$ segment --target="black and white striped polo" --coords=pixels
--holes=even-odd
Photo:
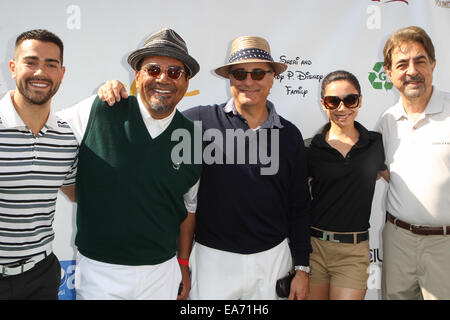
[[[14,262],[40,253],[44,251],[51,251],[51,244],[54,238],[53,224],[58,190],[61,186],[75,183],[77,152],[78,148],[76,139],[68,124],[59,118],[51,110],[47,122],[36,137],[24,123],[16,111],[11,100],[11,91],[0,100],[0,264]]]

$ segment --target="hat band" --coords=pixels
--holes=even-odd
[[[246,49],[242,49],[238,51],[231,55],[229,59],[229,63],[233,63],[237,61],[243,60],[254,59],[259,59],[268,61],[273,62],[271,55],[267,52],[263,50],[256,48],[248,48]]]

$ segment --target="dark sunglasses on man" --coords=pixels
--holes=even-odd
[[[254,69],[251,71],[246,71],[243,69],[234,69],[236,70],[231,70],[230,73],[236,80],[241,81],[246,79],[247,78],[247,74],[251,74],[250,75],[252,79],[257,81],[262,80],[267,73],[271,73],[274,71],[268,70],[270,71],[266,71],[261,69]]]
[[[350,94],[342,98],[341,98],[337,96],[325,96],[323,99],[324,104],[326,108],[330,110],[333,110],[338,109],[342,101],[344,103],[345,107],[350,108],[354,108],[358,107],[359,103],[360,95],[356,94]]]
[[[142,68],[149,76],[157,78],[161,75],[161,73],[165,72],[168,78],[172,79],[173,80],[178,80],[185,71],[181,67],[173,66],[168,67],[165,71],[162,70],[161,66],[160,66],[156,64],[148,64],[142,67]]]

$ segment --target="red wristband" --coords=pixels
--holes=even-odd
[[[178,258],[178,261],[180,265],[184,265],[188,267],[189,267],[189,261],[186,259],[184,259]]]

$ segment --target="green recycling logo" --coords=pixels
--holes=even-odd
[[[389,81],[383,67],[383,62],[377,62],[372,69],[375,72],[370,72],[368,78],[371,84],[374,89],[381,89],[384,87],[385,90],[391,90],[393,86],[393,82]]]

